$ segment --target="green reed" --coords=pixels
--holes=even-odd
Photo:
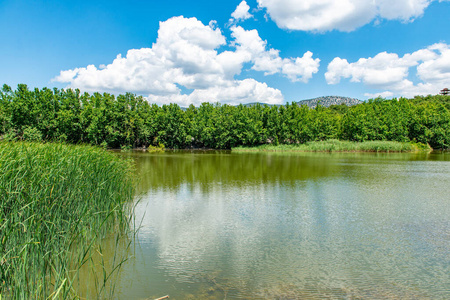
[[[1,142],[0,147],[0,298],[9,299],[72,299],[80,297],[74,282],[84,284],[79,273],[81,269],[90,264],[95,265],[93,258],[94,253],[101,253],[100,240],[114,233],[126,233],[130,225],[130,203],[134,190],[130,163],[104,150],[87,146],[72,146],[59,144],[13,143]],[[100,297],[112,272],[118,270],[123,261],[117,260],[112,267],[103,267],[103,277],[99,279],[96,297]]]
[[[370,141],[362,142],[342,141],[333,139],[332,140],[308,142],[304,144],[293,144],[271,145],[266,144],[255,147],[238,147],[231,149],[235,152],[403,152],[426,151],[432,150],[428,145],[417,144],[408,142],[384,141]]]

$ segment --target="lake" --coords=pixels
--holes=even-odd
[[[133,242],[132,256],[122,267],[116,285],[116,294],[118,299],[152,299],[167,295],[172,299],[434,299],[450,299],[450,153],[410,154],[352,153],[235,153],[224,151],[175,151],[155,154],[138,152],[124,154],[135,159],[139,180],[135,219],[141,226]]]

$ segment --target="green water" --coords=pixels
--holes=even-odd
[[[439,299],[450,299],[450,154],[379,154],[357,153],[323,154],[237,154],[226,152],[170,152],[155,154],[133,152],[128,155],[135,159],[140,181],[139,190],[140,200],[136,208],[136,219],[142,223],[135,241],[133,256],[122,266],[116,286],[117,299],[152,299],[167,295],[172,299]]]

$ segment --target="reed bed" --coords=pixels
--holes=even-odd
[[[82,281],[79,275],[80,269],[92,262],[93,253],[101,254],[100,240],[114,232],[127,232],[130,224],[130,203],[134,190],[130,163],[104,150],[87,146],[72,146],[59,144],[13,143],[1,142],[0,147],[0,299],[68,299],[80,298],[74,283]],[[103,276],[95,283],[98,298],[102,292],[113,271],[117,271],[123,261],[117,260],[107,272],[103,265]]]
[[[266,144],[255,147],[240,147],[232,148],[232,151],[237,152],[411,152],[427,150],[428,151],[432,149],[427,145],[417,144],[406,142],[384,141],[376,141],[358,142],[334,140],[327,140],[325,141],[320,141],[308,142],[304,144],[292,144],[272,145]]]

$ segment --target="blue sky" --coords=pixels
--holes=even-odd
[[[376,96],[393,97],[436,94],[444,87],[450,87],[450,0],[290,0],[206,1],[151,0],[127,1],[42,1],[0,0],[0,83],[6,83],[14,88],[21,82],[32,88],[37,87],[79,88],[83,91],[119,93],[130,92],[145,96],[150,102],[161,104],[172,102],[185,106],[209,101],[234,104],[251,102],[282,103],[328,95],[350,96],[364,100]]]

